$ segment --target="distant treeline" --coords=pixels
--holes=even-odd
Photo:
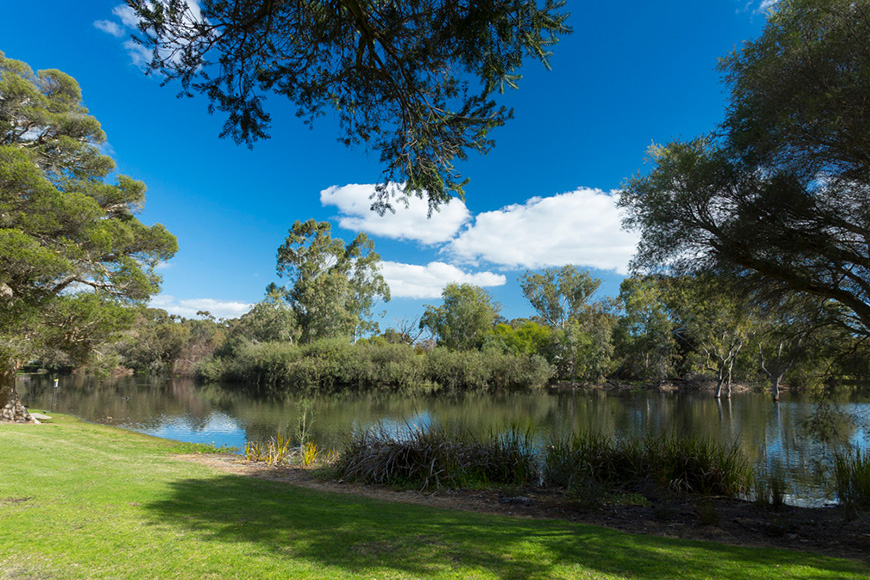
[[[217,320],[204,311],[199,319],[179,318],[157,309],[143,309],[125,338],[103,348],[102,366],[118,366],[139,372],[196,376],[201,380],[244,383],[270,389],[334,390],[372,388],[422,390],[527,387],[562,381],[593,384],[609,380],[650,384],[678,381],[706,382],[717,387],[717,394],[727,396],[733,383],[759,386],[803,388],[867,380],[869,356],[863,339],[835,322],[830,302],[794,297],[750,301],[723,279],[698,276],[671,277],[655,276],[626,278],[617,297],[594,298],[600,282],[586,272],[570,267],[526,273],[519,281],[538,316],[508,321],[500,317],[490,295],[477,286],[450,284],[444,290],[441,304],[427,307],[420,319],[378,332],[370,322],[371,336],[361,338],[330,330],[332,326],[321,322],[301,329],[298,313],[274,291],[239,319]],[[41,362],[44,366],[63,367],[64,361],[47,354]]]

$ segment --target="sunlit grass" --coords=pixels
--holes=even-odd
[[[390,579],[430,578],[537,579],[557,578],[678,580],[724,578],[738,580],[780,578],[817,579],[870,578],[870,571],[865,564],[782,550],[745,548],[634,535],[560,521],[525,520],[362,499],[350,495],[321,493],[274,482],[224,474],[204,465],[179,460],[169,452],[178,444],[56,415],[53,424],[0,426],[0,578],[93,579],[311,578]]]

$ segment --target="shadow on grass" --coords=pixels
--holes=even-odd
[[[861,564],[834,560],[796,552],[738,548],[702,542],[687,542],[620,533],[604,529],[555,521],[527,520],[429,508],[312,491],[287,485],[235,476],[222,476],[212,479],[188,479],[174,482],[171,497],[147,506],[157,523],[187,528],[207,541],[226,543],[236,550],[239,543],[249,543],[271,551],[276,558],[292,558],[361,573],[375,568],[428,577],[444,574],[493,576],[506,579],[546,578],[554,575],[580,577],[586,570],[629,577],[668,580],[707,578],[751,579],[775,577],[813,578],[867,578],[868,569]]]

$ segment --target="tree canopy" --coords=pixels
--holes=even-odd
[[[787,293],[805,293],[836,302],[840,308],[831,310],[837,322],[863,334],[870,334],[870,105],[870,52],[870,6],[845,0],[784,0],[778,4],[760,38],[723,60],[720,67],[732,90],[730,107],[719,134],[652,148],[653,170],[628,181],[619,202],[629,212],[625,224],[643,234],[634,263],[635,270],[663,269],[683,273],[710,271],[729,274],[746,283],[743,287],[766,296]]]
[[[374,251],[374,243],[364,234],[359,234],[349,245],[340,239],[331,238],[331,224],[311,219],[305,222],[296,221],[289,231],[286,241],[278,250],[277,270],[280,276],[288,278],[289,284],[283,288],[269,287],[268,292],[281,291],[292,308],[301,334],[300,342],[307,343],[320,338],[341,337],[353,339],[366,332],[377,330],[377,325],[370,320],[374,305],[379,298],[387,302],[390,298],[389,288],[379,271],[380,256]]]
[[[420,322],[420,327],[429,329],[442,345],[454,350],[467,350],[480,348],[483,344],[487,334],[491,331],[498,315],[499,307],[493,303],[490,294],[481,288],[470,284],[449,283],[442,292],[443,302],[441,306],[427,306]]]
[[[25,416],[14,389],[14,373],[33,355],[46,348],[62,349],[80,359],[108,334],[132,322],[132,315],[122,306],[141,302],[157,291],[160,278],[153,269],[161,261],[170,258],[177,250],[176,239],[161,225],[145,226],[134,215],[144,203],[145,185],[121,174],[115,183],[107,182],[115,163],[98,149],[106,138],[98,123],[81,104],[81,89],[74,79],[57,70],[47,70],[34,74],[27,65],[0,54],[0,414],[0,418],[19,419]]]
[[[367,0],[343,0],[327,3],[282,2],[206,1],[198,9],[185,0],[126,0],[140,18],[139,42],[153,50],[150,67],[168,81],[179,80],[184,94],[203,93],[210,101],[209,111],[227,114],[222,135],[249,144],[267,137],[272,119],[265,106],[269,93],[287,98],[308,122],[332,108],[341,124],[341,141],[348,145],[361,144],[378,152],[385,167],[385,180],[374,205],[382,211],[390,206],[389,182],[404,183],[405,192],[427,197],[431,209],[448,200],[453,192],[461,196],[464,182],[454,165],[471,151],[486,152],[494,145],[488,134],[512,116],[512,110],[497,104],[492,94],[517,85],[521,63],[531,56],[547,66],[550,49],[568,29],[560,1],[513,0],[509,2],[454,2],[423,0],[384,3]]]

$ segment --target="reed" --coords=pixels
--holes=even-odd
[[[410,427],[402,434],[390,432],[381,426],[355,435],[340,455],[336,465],[338,477],[346,480],[366,483],[417,487],[421,489],[471,487],[494,485],[521,486],[537,482],[539,475],[535,448],[530,432],[515,428],[499,433],[492,431],[487,436],[479,436],[466,429],[450,430],[445,427],[424,428]]]
[[[570,490],[578,485],[600,484],[609,489],[625,491],[645,491],[652,487],[669,491],[709,495],[737,496],[746,491],[751,473],[750,463],[736,444],[722,445],[710,439],[695,437],[659,436],[636,440],[618,440],[595,431],[588,431],[550,440],[544,451],[544,484]]]
[[[834,460],[834,476],[836,492],[839,502],[851,512],[870,509],[870,451],[862,452],[859,448],[854,454],[848,453],[836,453]]]

